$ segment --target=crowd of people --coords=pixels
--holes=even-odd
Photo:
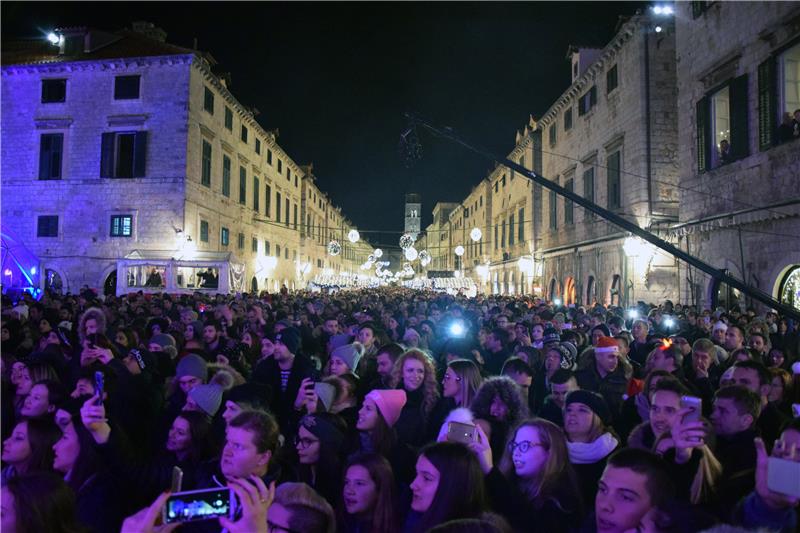
[[[604,532],[693,532],[724,526],[724,531],[797,531],[797,494],[775,490],[770,466],[778,458],[787,469],[800,460],[800,336],[797,323],[776,314],[740,308],[703,311],[667,301],[633,306],[563,306],[530,296],[461,296],[396,288],[316,293],[216,295],[135,294],[99,297],[93,291],[2,301],[2,458],[1,527],[3,532],[99,532],[227,531],[231,533]],[[174,524],[165,506],[177,492],[230,488],[235,506],[223,516]]]

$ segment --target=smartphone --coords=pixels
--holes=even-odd
[[[95,392],[99,399],[99,403],[103,403],[104,389],[104,376],[102,372],[96,371],[94,376],[95,382]]]
[[[477,430],[476,426],[458,422],[449,422],[447,430],[447,441],[452,442],[458,442],[466,444],[473,442],[477,440]]]
[[[233,519],[234,515],[235,500],[232,491],[227,488],[213,488],[208,489],[174,493],[169,497],[162,512],[164,524],[180,522],[190,522],[225,517]]]
[[[95,349],[96,347],[95,342],[96,338],[96,334],[89,334],[88,336],[87,334],[88,348],[91,349]]]
[[[688,408],[692,410],[684,416],[683,422],[699,422],[702,414],[702,402],[701,398],[692,396],[682,396],[680,402],[681,409]]]
[[[800,404],[796,403],[795,403],[793,404],[792,405],[792,413],[794,418],[800,418]]]
[[[171,488],[170,492],[175,493],[179,493],[182,487],[183,473],[182,469],[178,466],[174,466],[172,472]]]
[[[768,478],[767,483],[770,490],[796,498],[800,497],[800,463],[780,458],[770,457],[768,460]]]

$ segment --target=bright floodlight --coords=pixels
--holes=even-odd
[[[450,327],[450,334],[455,337],[459,337],[463,335],[464,331],[464,328],[462,324],[458,322],[454,322]]]
[[[477,242],[478,240],[479,242],[482,237],[482,231],[478,228],[473,228],[470,233],[470,237],[473,241]]]
[[[659,15],[661,15],[663,11],[662,10],[662,6],[659,5],[652,7],[654,14]]]
[[[673,13],[673,9],[672,7],[667,5],[662,7],[662,11],[661,11],[663,15],[672,15]]]
[[[561,305],[562,301],[560,298],[555,298],[553,301],[556,306],[557,306]]]
[[[671,328],[673,327],[675,323],[674,319],[670,318],[665,318],[664,323],[667,328]]]
[[[36,265],[35,267],[34,265],[31,269],[31,273],[32,275],[36,275],[37,271]]]
[[[59,44],[60,40],[59,36],[52,32],[50,32],[47,36],[48,41],[52,44],[55,45]]]
[[[630,309],[627,313],[628,318],[635,319],[636,319],[640,316],[639,315],[638,311],[634,309]]]

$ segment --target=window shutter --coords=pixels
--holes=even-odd
[[[115,133],[102,133],[101,154],[101,178],[113,178],[114,162],[114,151]]]
[[[760,64],[758,70],[758,93],[759,133],[759,149],[763,151],[777,143],[776,128],[777,117],[776,72],[776,65],[775,58],[771,57],[766,61]]]
[[[140,131],[135,134],[134,155],[134,168],[133,177],[144,177],[146,169],[147,131]]]
[[[51,159],[50,155],[51,137],[47,135],[42,135],[40,139],[40,150],[39,173],[39,180],[46,180],[50,178],[50,163]]]
[[[748,82],[747,75],[743,75],[731,81],[730,90],[731,135],[731,150],[733,159],[738,159],[743,158],[749,155],[748,116],[748,106],[749,108],[747,85]]]
[[[710,169],[709,146],[709,101],[708,97],[703,97],[696,105],[696,122],[697,144],[697,170],[702,173]]]

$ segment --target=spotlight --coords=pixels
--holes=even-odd
[[[639,313],[638,311],[634,309],[630,309],[627,313],[628,318],[632,319],[636,319],[639,317]]]
[[[462,324],[458,322],[455,322],[450,326],[449,331],[452,337],[459,337],[463,335],[464,333],[464,328]]]
[[[60,41],[60,37],[56,34],[54,32],[50,32],[47,36],[47,38],[50,43],[54,45],[58,45]]]
[[[652,8],[655,15],[661,15],[663,11],[661,6],[659,5],[660,6],[655,6]]]
[[[661,33],[662,31],[662,27],[660,26],[656,26],[655,28],[655,32],[657,33]]]
[[[562,300],[559,298],[554,298],[554,300],[553,301],[556,306],[560,306],[562,304]]]
[[[664,325],[668,328],[672,328],[675,324],[674,318],[668,317],[664,319]]]

